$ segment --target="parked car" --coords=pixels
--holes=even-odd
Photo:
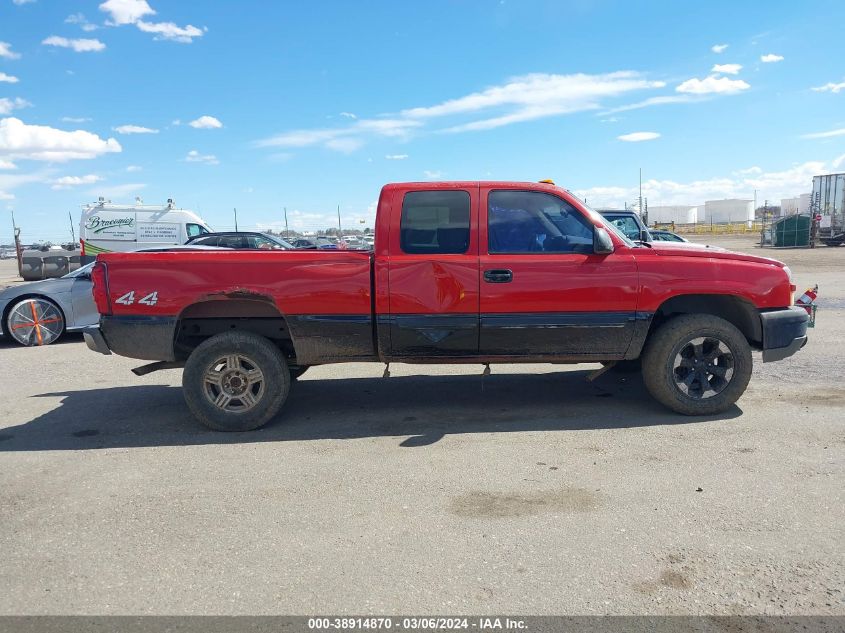
[[[296,246],[277,236],[259,232],[215,232],[193,237],[186,241],[184,245],[198,245],[241,250],[293,250]]]
[[[0,291],[0,334],[4,334],[21,345],[47,345],[53,343],[65,332],[76,331],[97,324],[99,317],[92,295],[90,271],[95,264],[91,263],[61,277],[12,286]]]
[[[381,240],[375,253],[352,251],[280,251],[264,257],[249,251],[205,253],[105,254],[92,271],[95,301],[102,316],[99,328],[84,331],[90,349],[157,362],[135,370],[142,373],[183,365],[182,386],[187,405],[196,418],[214,430],[243,431],[261,427],[282,408],[294,377],[309,366],[342,362],[479,363],[617,363],[640,358],[645,386],[654,398],[671,410],[688,415],[713,415],[728,410],[744,392],[752,375],[752,349],[762,350],[762,362],[779,361],[796,353],[807,341],[808,313],[792,304],[795,285],[789,268],[772,259],[689,244],[657,242],[646,245],[630,240],[567,191],[552,184],[516,182],[429,182],[385,185],[380,196],[375,229]]]
[[[639,214],[634,211],[628,210],[600,210],[599,213],[603,216],[629,239],[633,241],[648,242],[652,241],[652,237],[649,230],[643,222]]]
[[[312,238],[297,238],[291,242],[295,249],[300,249],[310,250],[323,249],[336,249],[337,245],[322,237],[316,237]]]
[[[685,243],[689,241],[680,235],[670,231],[661,229],[649,229],[650,235],[654,241],[683,242]]]

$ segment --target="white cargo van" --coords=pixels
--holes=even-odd
[[[170,198],[165,205],[144,205],[139,201],[134,205],[118,205],[100,198],[98,202],[84,205],[80,225],[80,240],[84,261],[90,261],[101,252],[121,252],[183,244],[191,237],[212,232],[204,220],[190,210],[176,208]]]

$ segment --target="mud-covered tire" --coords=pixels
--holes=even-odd
[[[301,366],[293,365],[289,366],[290,376],[292,381],[296,380],[304,374],[309,368],[309,366]]]
[[[673,318],[661,325],[647,340],[642,357],[642,373],[646,388],[655,399],[672,410],[687,415],[710,415],[722,412],[731,407],[745,391],[752,373],[752,358],[750,345],[741,332],[731,323],[717,316],[705,314],[689,314]]]
[[[264,425],[279,412],[289,393],[291,377],[286,361],[278,347],[266,338],[247,332],[230,331],[219,334],[204,341],[193,351],[187,360],[182,379],[184,396],[189,409],[198,420],[213,430],[231,432],[254,430]]]

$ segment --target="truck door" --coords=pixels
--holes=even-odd
[[[547,356],[607,359],[622,357],[631,340],[637,318],[638,277],[634,258],[625,246],[608,255],[593,254],[594,224],[585,214],[562,196],[551,192],[514,189],[500,190],[492,188],[481,190],[480,238],[480,354],[487,355]]]
[[[379,328],[388,328],[390,337],[389,358],[449,357],[472,356],[478,353],[479,328],[478,225],[478,184],[452,188],[435,187],[410,190],[399,189],[394,194],[391,217],[388,278],[389,284],[389,315],[379,317]]]

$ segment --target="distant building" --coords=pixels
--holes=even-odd
[[[792,198],[785,198],[781,200],[781,215],[785,215],[804,214],[808,213],[811,201],[811,193],[806,193]]]
[[[699,206],[677,205],[665,205],[663,206],[648,206],[648,218],[650,224],[659,223],[692,224],[698,222]]]
[[[699,213],[698,221],[713,224],[743,222],[752,222],[754,219],[754,204],[752,199],[723,199],[721,200],[715,200],[705,201],[703,218]]]

